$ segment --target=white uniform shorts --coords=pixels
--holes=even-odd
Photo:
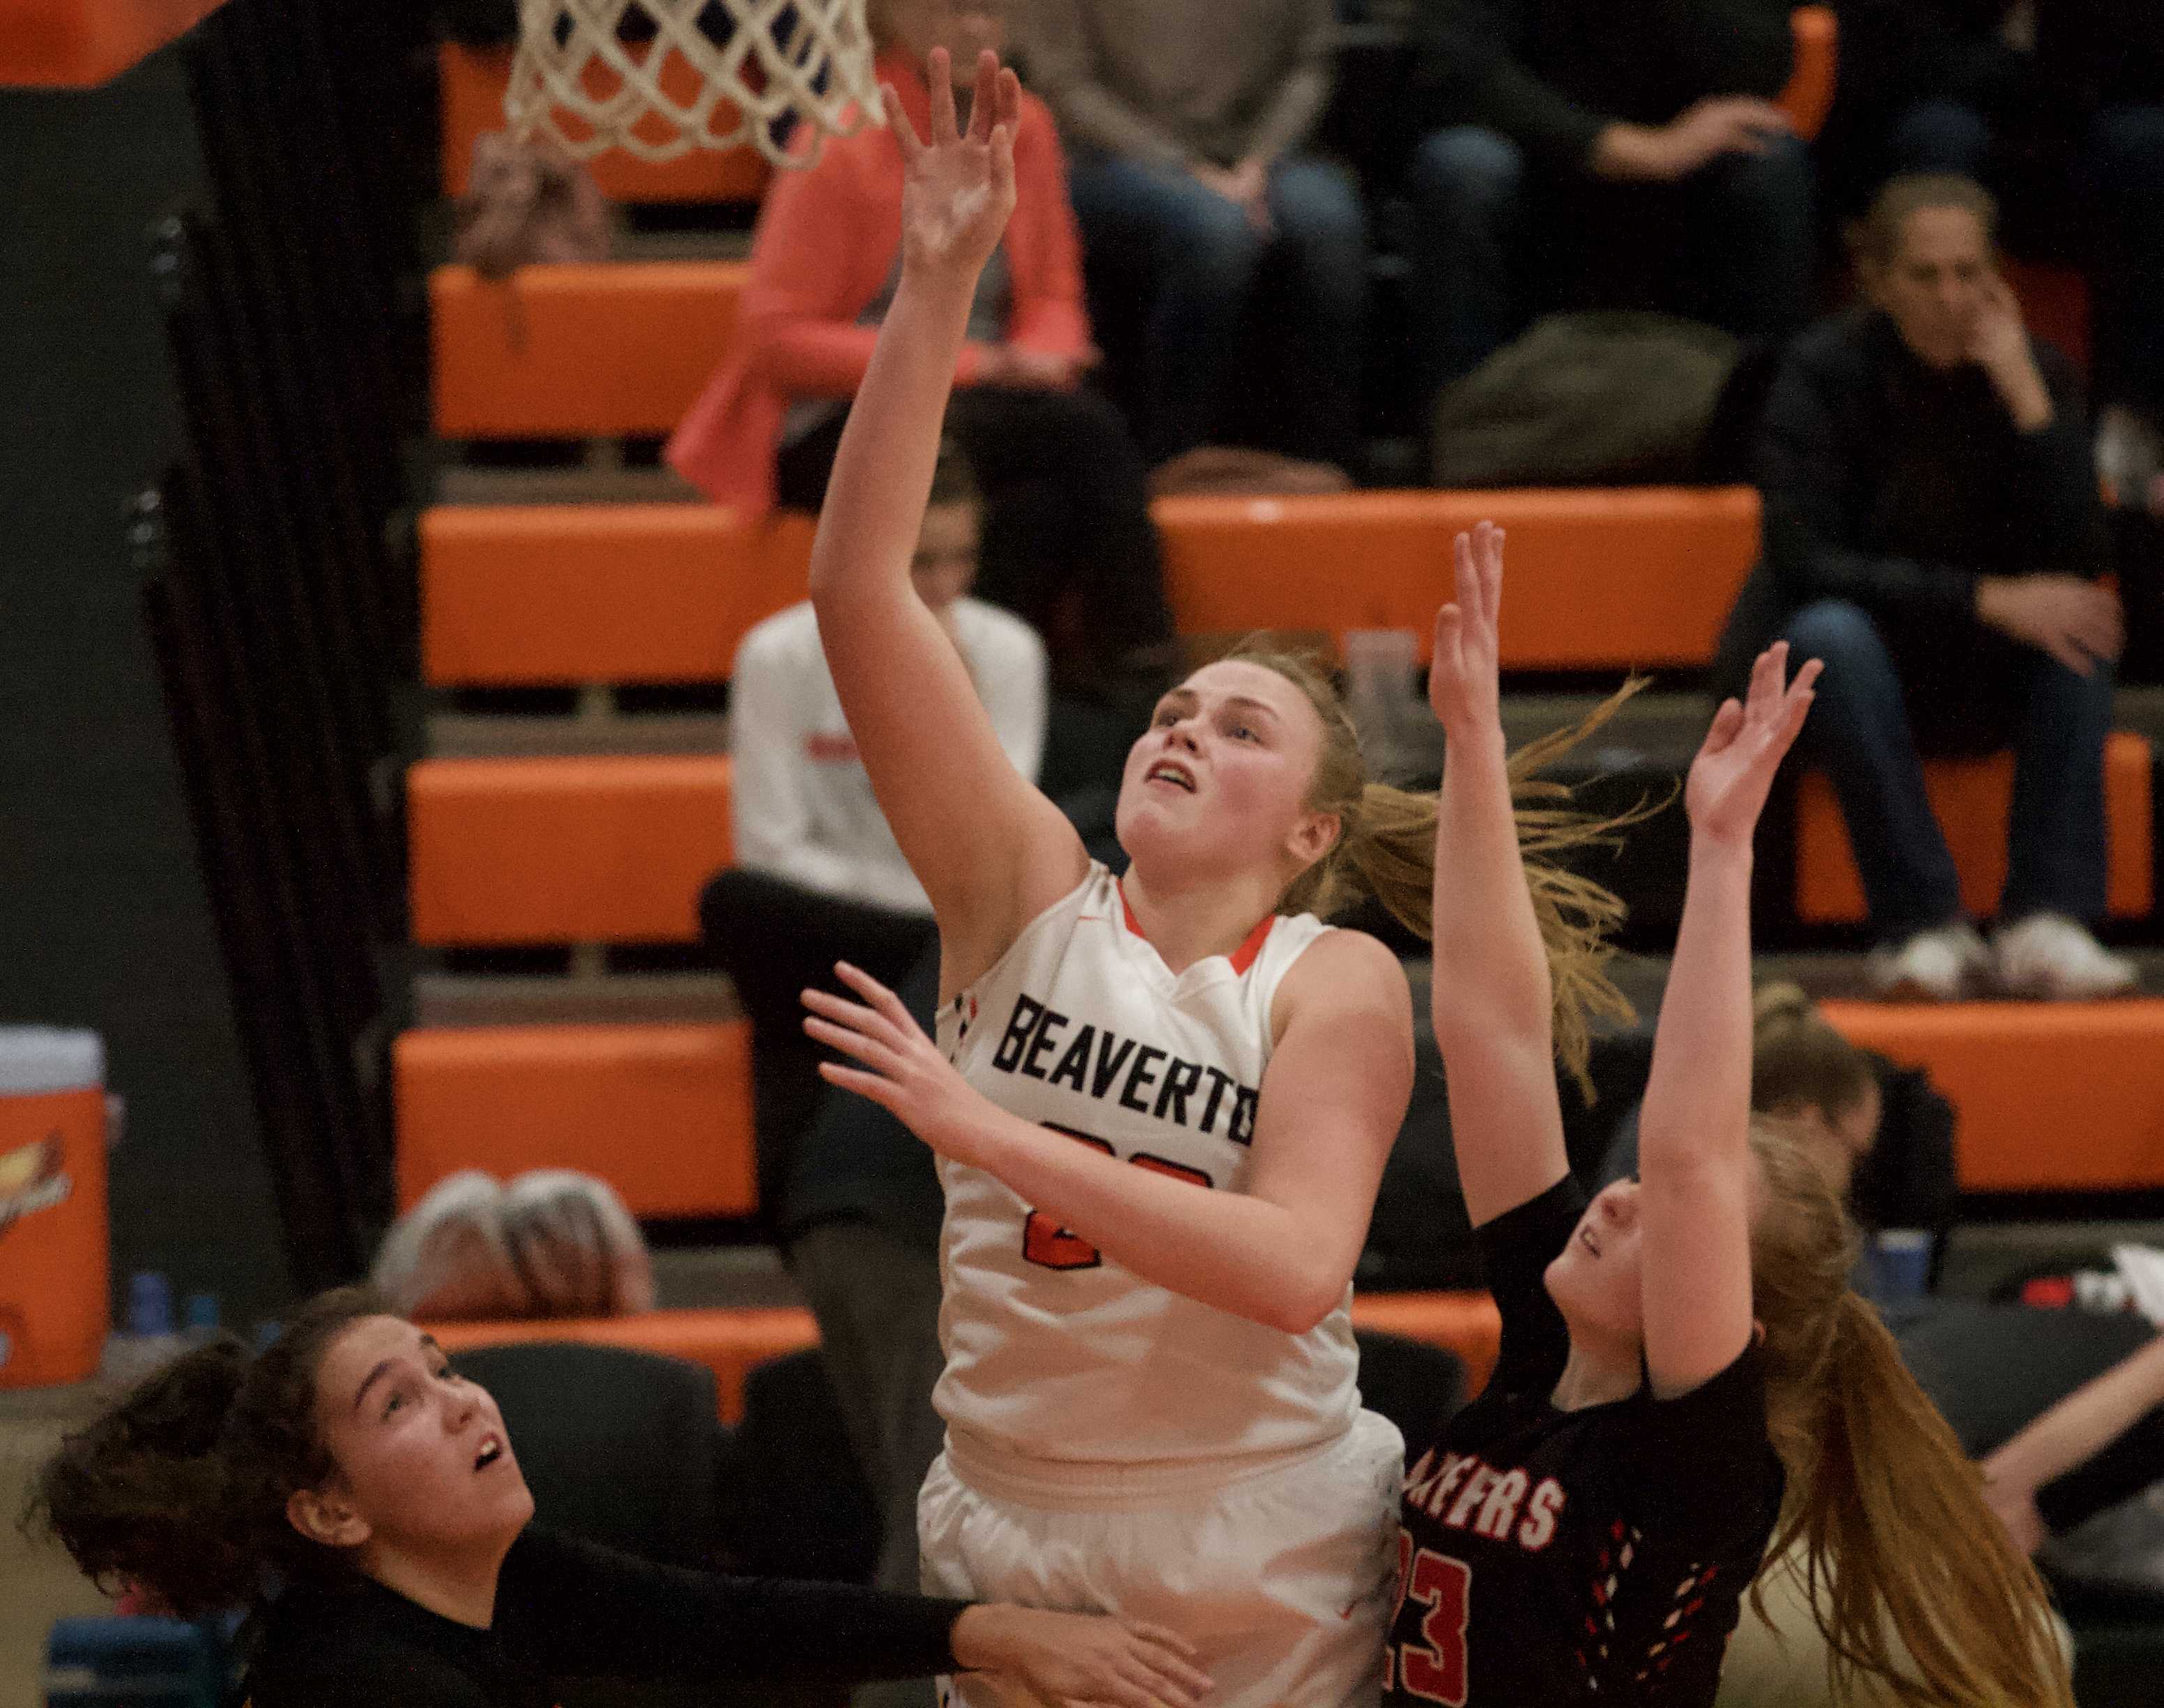
[[[1216,1684],[1211,1708],[1373,1708],[1380,1698],[1382,1649],[1395,1600],[1404,1445],[1395,1426],[1365,1411],[1336,1443],[1242,1475],[1219,1464],[1195,1465],[1175,1489],[1155,1482],[1143,1493],[1116,1466],[1050,1485],[1025,1484],[951,1438],[926,1480],[917,1506],[922,1583],[927,1594],[1074,1611],[1108,1612],[1164,1626],[1192,1642]],[[957,1708],[1011,1708],[1016,1700],[980,1676],[942,1679],[941,1703]]]

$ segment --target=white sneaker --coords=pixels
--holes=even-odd
[[[2139,990],[2139,972],[2130,960],[2106,951],[2082,924],[2063,915],[2043,912],[1996,932],[1993,943],[1999,981],[2009,995],[2036,1000],[2088,1000],[2126,995]]]
[[[1957,921],[1912,935],[1896,947],[1883,947],[1872,951],[1867,964],[1867,976],[1874,995],[1884,1000],[1953,1001],[1988,977],[1993,967],[1990,951],[1967,921]]]

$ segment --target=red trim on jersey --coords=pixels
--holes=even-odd
[[[1235,976],[1244,975],[1258,956],[1279,916],[1274,914],[1264,916],[1229,958]],[[1123,882],[1116,879],[1116,887],[1120,897],[1126,928],[1135,935],[1148,940],[1125,894]]]

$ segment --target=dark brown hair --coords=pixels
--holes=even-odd
[[[132,1583],[147,1590],[175,1613],[189,1617],[249,1606],[261,1596],[270,1574],[313,1578],[349,1569],[340,1554],[301,1535],[286,1515],[292,1494],[323,1485],[338,1469],[318,1435],[315,1410],[317,1380],[325,1353],[344,1331],[365,1317],[396,1314],[372,1289],[350,1286],[321,1294],[302,1307],[276,1341],[258,1355],[230,1335],[186,1353],[139,1384],[97,1420],[67,1438],[33,1481],[26,1522],[59,1538],[85,1574],[110,1591]]]

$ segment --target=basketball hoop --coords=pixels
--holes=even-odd
[[[700,149],[725,150],[749,145],[780,166],[804,166],[817,156],[818,141],[882,119],[864,0],[520,0],[521,35],[504,103],[512,129],[523,141],[545,136],[579,159],[617,147],[646,160],[667,160]],[[812,147],[793,147],[792,118],[812,126]]]

